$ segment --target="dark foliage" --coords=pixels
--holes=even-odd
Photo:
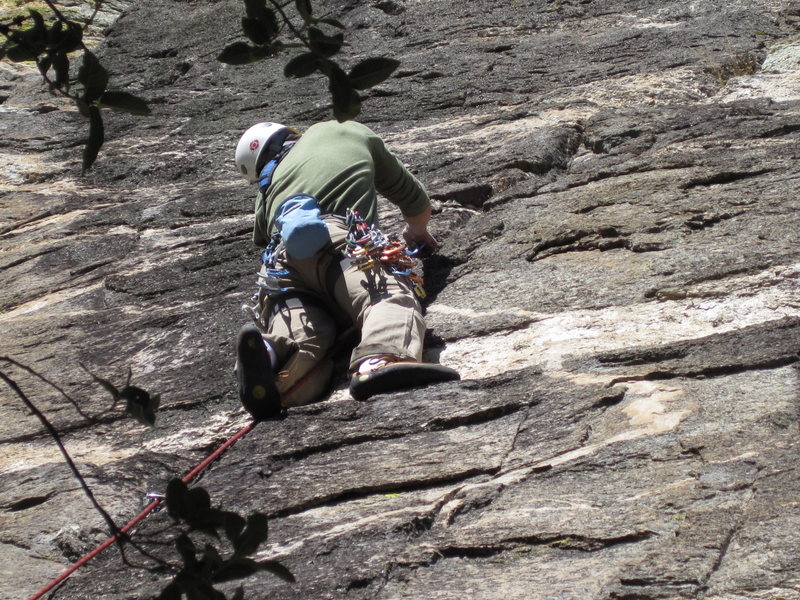
[[[302,52],[292,57],[284,67],[286,77],[305,77],[318,72],[326,78],[334,116],[340,121],[352,119],[361,112],[361,99],[359,92],[385,81],[398,67],[399,61],[383,57],[370,58],[359,62],[347,73],[334,59],[345,45],[344,24],[329,15],[316,17],[311,0],[295,0],[293,4],[295,14],[288,14],[286,10],[292,3],[281,3],[275,0],[244,0],[245,14],[241,21],[242,31],[247,41],[232,42],[219,53],[218,60],[227,64],[242,65],[262,61],[289,49],[300,48]],[[0,22],[0,34],[6,38],[0,46],[0,58],[16,62],[34,62],[50,92],[71,99],[89,123],[88,133],[83,152],[82,169],[84,173],[94,164],[105,141],[105,132],[102,108],[142,116],[150,115],[150,109],[146,101],[127,91],[109,89],[110,74],[85,44],[84,35],[102,5],[102,0],[95,0],[95,10],[91,17],[82,22],[66,17],[53,0],[44,0],[50,10],[47,20],[38,10],[29,9],[28,14],[12,17]],[[71,70],[71,53],[80,52],[80,67]]]
[[[85,173],[93,165],[104,142],[105,135],[101,109],[106,108],[138,115],[150,115],[150,109],[145,101],[128,92],[108,89],[110,75],[84,43],[84,33],[91,24],[101,5],[101,0],[96,0],[94,15],[82,23],[65,16],[52,0],[44,0],[51,12],[47,20],[39,11],[29,8],[27,16],[17,16],[0,23],[0,33],[6,38],[0,49],[0,57],[15,62],[34,62],[51,93],[67,97],[74,102],[82,115],[89,120],[89,131],[83,154],[82,169]],[[81,61],[75,77],[71,73],[70,53],[81,51]]]
[[[326,16],[316,17],[310,0],[295,0],[294,5],[297,15],[294,19],[284,11],[285,6],[274,0],[244,0],[245,15],[242,19],[242,31],[248,41],[237,41],[225,47],[218,57],[220,61],[234,65],[242,65],[264,60],[288,49],[298,48],[302,51],[290,59],[284,67],[285,77],[305,77],[317,73],[326,76],[334,115],[339,122],[357,117],[361,109],[361,98],[357,91],[367,89],[383,82],[395,71],[399,64],[396,60],[383,57],[369,58],[358,63],[348,73],[334,60],[344,45],[344,25],[334,17]],[[285,41],[286,36],[292,41]]]
[[[262,571],[267,571],[288,582],[295,582],[294,576],[277,561],[258,561],[251,558],[268,536],[268,518],[260,513],[254,513],[245,518],[236,513],[212,507],[209,493],[203,488],[190,488],[182,480],[174,479],[168,485],[166,497],[167,510],[172,517],[186,528],[175,540],[175,547],[183,562],[182,566],[158,596],[158,600],[180,600],[184,595],[188,600],[213,599],[226,600],[225,594],[216,589],[214,585],[248,577]],[[207,541],[201,545],[189,534],[199,534],[215,541],[216,545]],[[244,590],[240,586],[231,598],[235,600],[244,598]],[[230,549],[226,557],[221,550],[224,545]]]

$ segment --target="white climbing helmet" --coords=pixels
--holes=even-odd
[[[235,153],[235,161],[237,170],[251,183],[257,181],[260,168],[279,153],[286,138],[291,134],[298,134],[298,132],[282,124],[269,122],[264,122],[251,126],[241,137],[237,145]]]

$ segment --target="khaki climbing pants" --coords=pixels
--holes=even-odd
[[[360,334],[360,341],[352,352],[349,365],[352,373],[365,358],[388,354],[406,360],[421,361],[425,326],[419,302],[409,285],[380,267],[359,271],[342,252],[346,242],[347,228],[343,218],[327,215],[325,219],[331,238],[331,244],[308,259],[292,259],[281,249],[277,250],[274,268],[289,271],[277,280],[284,291],[271,295],[260,293],[259,308],[262,324],[267,325],[264,337],[272,346],[277,354],[279,365],[276,381],[284,406],[298,406],[318,400],[329,390],[335,357],[330,352],[343,328],[353,326]]]

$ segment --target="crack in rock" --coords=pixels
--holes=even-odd
[[[732,183],[770,173],[775,172],[775,169],[766,168],[752,171],[724,171],[712,174],[704,177],[694,178],[682,183],[679,187],[684,190],[688,190],[697,187],[706,187],[714,185],[722,185]]]
[[[472,479],[480,475],[496,475],[499,468],[484,469],[474,468],[462,472],[416,481],[405,481],[401,483],[392,483],[341,490],[327,495],[318,497],[306,502],[295,504],[268,514],[269,518],[281,518],[293,515],[324,506],[333,506],[367,497],[376,494],[397,494],[423,490],[450,484],[455,484]]]
[[[571,230],[563,233],[539,243],[525,253],[525,260],[533,262],[556,255],[572,252],[580,252],[596,250],[605,251],[617,249],[624,249],[636,253],[654,252],[661,251],[670,246],[663,242],[634,240],[621,234],[614,228],[605,227],[595,231],[585,230]]]
[[[606,538],[567,534],[537,535],[506,539],[494,544],[485,546],[458,546],[436,547],[431,549],[433,554],[432,560],[426,567],[444,558],[459,558],[474,559],[487,558],[508,552],[514,552],[527,547],[544,546],[563,551],[593,552],[625,544],[633,544],[648,540],[658,535],[655,531],[646,530],[620,536]]]

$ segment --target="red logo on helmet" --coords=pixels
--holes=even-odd
[[[258,139],[254,139],[250,144],[249,148],[251,149],[249,150],[254,152],[259,146],[259,141]]]

